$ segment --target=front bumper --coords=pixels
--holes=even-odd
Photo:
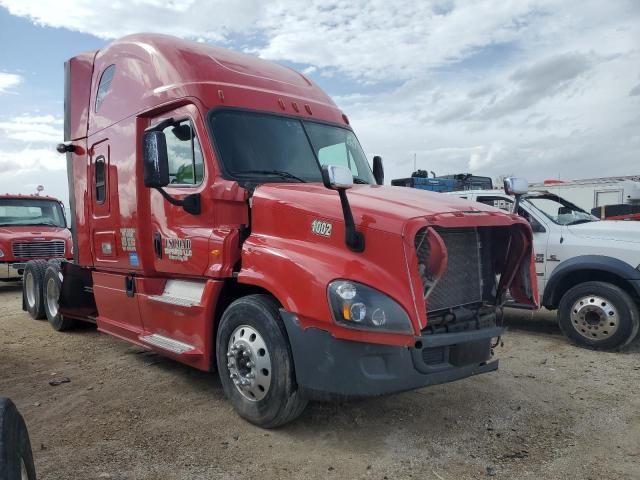
[[[10,280],[14,279],[17,280],[21,278],[26,264],[25,262],[0,262],[0,280]]]
[[[421,348],[372,344],[336,339],[328,332],[313,328],[303,330],[294,314],[281,309],[281,316],[285,324],[292,350],[297,383],[311,398],[323,398],[327,396],[374,396],[410,390],[453,381],[496,370],[498,366],[498,360],[491,361],[491,339],[505,333],[502,327],[490,327],[472,331],[427,335],[416,338],[416,342]]]

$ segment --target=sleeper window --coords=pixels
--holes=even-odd
[[[110,88],[113,78],[115,71],[115,65],[109,65],[103,72],[101,76],[96,96],[95,110],[97,113],[101,106]]]
[[[204,163],[201,148],[193,126],[190,120],[186,119],[163,130],[166,140],[169,164],[169,169],[170,183],[177,186],[184,185],[196,185],[201,183],[203,179]]]

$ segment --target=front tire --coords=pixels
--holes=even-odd
[[[216,356],[218,369],[225,394],[239,415],[248,421],[263,428],[274,428],[293,421],[302,413],[308,401],[296,386],[293,361],[286,332],[280,317],[277,303],[271,296],[260,294],[241,298],[233,302],[225,311],[221,319],[216,337]]]
[[[23,275],[23,305],[26,310],[33,319],[42,319],[46,318],[44,309],[43,294],[43,284],[44,276],[48,263],[44,260],[31,260],[27,262]]]
[[[31,447],[27,430],[24,420],[11,400],[7,398],[0,398],[0,480],[12,480],[16,479],[29,480],[35,480],[36,476]]]
[[[62,284],[61,276],[62,276],[60,263],[51,262],[45,271],[43,283],[43,296],[44,310],[47,318],[51,326],[57,331],[63,331],[72,328],[75,322],[71,319],[64,317],[59,311],[59,300]]]
[[[559,305],[558,314],[560,327],[564,335],[577,345],[583,347],[602,350],[617,350],[631,342],[637,335],[640,322],[638,307],[632,298],[623,290],[615,285],[604,282],[594,282],[581,283],[568,290],[563,296]]]

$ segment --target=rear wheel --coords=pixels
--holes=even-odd
[[[48,264],[45,260],[32,260],[27,262],[23,275],[23,303],[30,316],[35,319],[44,319],[45,316],[42,287],[46,268]]]
[[[306,406],[307,400],[298,389],[295,380],[293,362],[287,336],[279,314],[277,301],[267,295],[251,295],[234,301],[224,312],[217,332],[216,347],[217,364],[224,392],[240,416],[252,423],[265,428],[272,428],[291,422],[301,414]]]
[[[640,321],[638,307],[631,297],[623,290],[615,285],[603,282],[586,282],[577,285],[567,291],[561,299],[558,311],[559,323],[562,331],[571,341],[580,346],[596,349],[611,350],[622,348],[634,339],[638,332]]]
[[[11,400],[7,398],[0,398],[0,480],[35,480],[36,476],[35,471],[31,447],[27,430],[25,423],[22,417]]]
[[[75,322],[61,315],[59,311],[59,300],[62,283],[62,275],[60,263],[50,263],[45,272],[43,286],[44,308],[48,321],[55,330],[60,331],[67,330],[73,326]]]

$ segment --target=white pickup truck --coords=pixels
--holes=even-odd
[[[529,221],[534,233],[534,249],[536,257],[536,269],[541,304],[548,309],[557,309],[560,327],[565,336],[578,345],[592,348],[609,350],[621,348],[631,342],[637,335],[639,327],[640,281],[640,222],[624,221],[602,221],[553,193],[545,192],[530,192],[520,197],[518,213]],[[513,209],[514,197],[500,190],[473,190],[453,192],[449,194],[490,205],[509,211]]]

